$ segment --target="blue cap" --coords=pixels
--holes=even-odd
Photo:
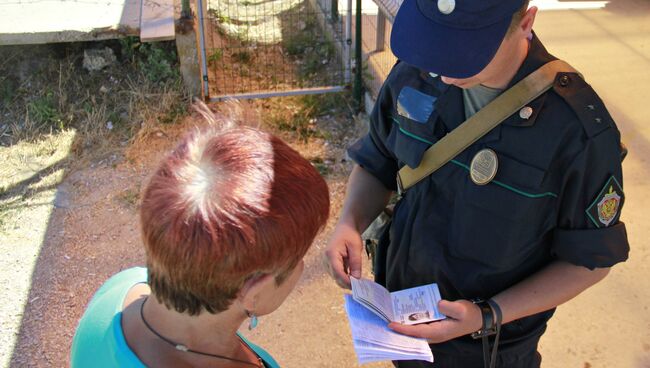
[[[525,0],[404,0],[395,18],[391,35],[391,49],[400,60],[426,71],[452,78],[466,78],[477,74],[489,64],[503,40],[511,22],[513,14],[523,6]]]

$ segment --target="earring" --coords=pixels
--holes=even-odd
[[[256,315],[255,314],[248,311],[246,311],[247,316],[250,318],[248,329],[251,330],[255,329],[257,327],[258,323],[258,319]]]

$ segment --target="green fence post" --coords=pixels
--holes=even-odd
[[[181,17],[185,19],[190,18],[191,18],[191,11],[190,4],[190,0],[182,0],[181,3]]]
[[[360,110],[363,102],[362,94],[363,92],[362,79],[362,8],[362,4],[361,0],[356,0],[355,35],[355,72],[354,93],[354,97],[358,103],[358,107]]]

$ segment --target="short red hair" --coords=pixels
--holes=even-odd
[[[323,228],[329,213],[329,195],[325,181],[308,161],[279,138],[253,128],[234,127],[225,129],[207,128],[188,135],[173,152],[164,159],[144,190],[140,214],[152,293],[170,309],[196,316],[204,309],[210,313],[216,313],[227,309],[247,279],[260,274],[282,274],[294,268],[303,257],[319,231]]]

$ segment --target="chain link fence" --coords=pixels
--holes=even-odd
[[[332,9],[332,0],[207,0],[204,17],[205,58],[207,63],[210,96],[214,98],[233,97],[259,97],[341,90],[349,81],[349,53],[346,40],[346,18],[339,16],[337,9]]]

